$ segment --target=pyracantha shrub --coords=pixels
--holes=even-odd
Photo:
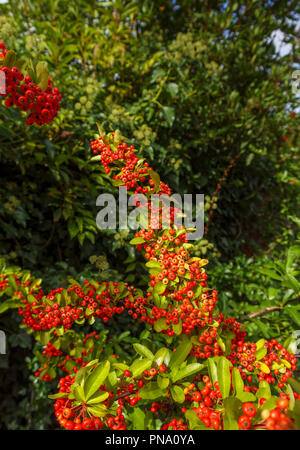
[[[26,123],[30,125],[34,124],[41,125],[51,122],[56,116],[59,110],[61,95],[58,89],[53,87],[47,71],[43,63],[39,63],[34,71],[33,66],[29,71],[30,75],[24,75],[19,67],[21,62],[16,61],[15,53],[11,50],[7,50],[3,42],[0,42],[0,72],[5,75],[0,78],[0,95],[5,98],[5,106],[10,107],[15,106],[22,110],[28,112]],[[34,78],[38,80],[37,85],[34,81]]]
[[[88,280],[81,285],[74,279],[68,287],[60,287],[46,294],[41,287],[41,281],[15,268],[3,268],[0,278],[1,294],[10,297],[0,306],[0,313],[11,307],[16,307],[28,332],[33,333],[42,346],[39,356],[41,367],[34,375],[44,381],[60,377],[58,393],[53,395],[55,416],[62,427],[70,430],[103,429],[119,430],[136,429],[188,430],[193,429],[294,429],[299,426],[300,399],[298,383],[291,378],[296,368],[296,358],[274,339],[270,341],[246,342],[247,335],[243,326],[233,318],[219,313],[217,307],[217,292],[208,286],[205,266],[209,261],[191,256],[192,244],[187,241],[187,229],[174,227],[174,218],[178,210],[170,206],[166,211],[160,206],[155,212],[149,199],[151,194],[171,196],[171,190],[143,159],[139,158],[134,147],[123,141],[119,132],[105,134],[99,125],[100,134],[91,143],[94,161],[103,165],[106,174],[110,175],[114,186],[125,186],[142,213],[148,211],[150,219],[131,241],[145,258],[145,269],[148,273],[148,287],[145,292],[124,282],[103,282]],[[109,336],[109,323],[112,317],[127,313],[133,322],[137,321],[145,327],[140,336],[130,341],[135,355],[122,350],[122,335],[118,338]],[[92,331],[85,335],[80,328],[84,324],[92,326],[96,321],[102,322],[101,331]],[[153,220],[158,212],[170,219],[170,228],[164,229],[160,220]],[[146,201],[140,201],[138,194],[144,194]]]

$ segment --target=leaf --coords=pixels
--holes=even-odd
[[[60,393],[48,395],[48,398],[53,399],[57,399],[61,398],[68,397],[69,394],[66,392],[62,392]]]
[[[177,84],[172,82],[167,84],[167,90],[171,95],[173,97],[177,95],[179,89]]]
[[[279,281],[282,281],[282,277],[279,275],[274,271],[267,269],[259,269],[258,272],[259,272],[270,277]]]
[[[141,359],[133,362],[132,366],[131,364],[129,371],[130,370],[132,374],[132,377],[136,378],[137,377],[140,375],[152,365],[152,360],[150,359]]]
[[[185,413],[185,417],[188,421],[189,423],[189,428],[192,430],[211,430],[211,428],[206,427],[204,423],[199,419],[194,411],[190,409],[188,409]]]
[[[284,310],[289,316],[296,324],[296,325],[300,326],[300,314],[295,307],[291,306],[292,305],[287,305],[284,309]]]
[[[144,430],[145,428],[145,418],[146,416],[144,412],[141,408],[135,407],[132,416],[132,421],[133,429],[136,430]]]
[[[138,343],[134,343],[133,346],[136,352],[142,356],[143,356],[151,360],[155,359],[154,358],[154,356],[152,352],[146,347],[145,346]]]
[[[176,335],[178,336],[182,334],[182,324],[181,320],[176,324],[172,324],[172,328],[175,334]]]
[[[87,408],[89,413],[96,417],[104,417],[106,414],[106,409],[105,405],[100,405],[102,404],[93,406]]]
[[[228,397],[230,398],[225,398],[223,403],[225,411],[224,413],[223,422],[224,430],[237,430],[239,429],[238,422],[238,418],[241,414],[240,409],[241,411],[241,403],[239,399],[232,397]]]
[[[169,366],[171,368],[178,366],[182,365],[181,364],[186,358],[190,352],[192,348],[192,344],[191,342],[186,340],[185,342],[181,343],[178,347],[175,352],[173,352],[170,359]]]
[[[68,226],[68,230],[70,235],[71,240],[72,239],[78,234],[79,230],[76,223],[72,220],[69,220],[67,226]]]
[[[203,365],[205,364],[194,363],[188,365],[182,369],[172,378],[172,381],[175,382],[186,377],[193,375],[200,372],[205,366]]]
[[[169,350],[165,347],[161,347],[156,353],[154,357],[154,360],[159,367],[162,363],[163,364],[169,353]]]
[[[154,324],[154,328],[158,333],[162,331],[163,330],[170,328],[168,327],[170,326],[166,325],[166,319],[162,318],[159,318]]]
[[[49,76],[47,68],[46,63],[42,61],[43,62],[38,62],[36,66],[36,77],[38,86],[44,91],[47,89],[48,85],[48,76]]]
[[[286,392],[289,396],[289,410],[293,410],[295,405],[295,398],[292,387],[290,384],[287,384],[287,390]]]
[[[41,332],[40,335],[40,340],[42,345],[47,345],[50,340],[50,333],[48,332]]]
[[[84,385],[84,392],[87,400],[95,393],[104,382],[109,373],[110,369],[110,365],[109,361],[105,361],[104,365],[102,363],[97,366],[86,379]]]
[[[292,378],[289,378],[287,381],[292,387],[294,391],[298,394],[300,394],[300,382]]]
[[[75,385],[73,384],[74,387],[72,392],[75,396],[75,398],[81,402],[84,402],[85,404],[86,398],[83,387],[79,385]]]
[[[162,396],[163,395],[163,391],[161,390],[156,382],[150,382],[143,386],[139,392],[139,396],[143,399],[147,399],[152,400]]]
[[[257,392],[256,393],[256,397],[259,399],[264,398],[267,400],[271,398],[271,391],[270,386],[268,382],[263,380],[259,384],[259,388]]]
[[[133,238],[129,243],[133,245],[144,243],[145,241],[144,239],[140,237],[135,237],[137,238]]]
[[[263,347],[262,349],[261,347],[258,351],[257,350],[255,354],[256,360],[261,360],[267,353],[267,348]]]
[[[169,126],[171,127],[174,121],[175,117],[175,109],[172,107],[164,106],[163,109],[164,116]]]
[[[270,369],[269,368],[265,363],[260,362],[257,364],[260,364],[256,367],[260,368],[258,369],[265,373],[268,374],[270,373]]]
[[[149,173],[150,176],[153,182],[154,182],[155,190],[158,191],[160,186],[160,177],[158,173],[153,170],[150,170]]]
[[[157,383],[159,387],[161,390],[165,390],[168,386],[169,384],[169,380],[170,382],[169,378],[160,376],[158,376],[157,379]]]
[[[253,393],[249,392],[240,392],[236,397],[242,402],[252,402],[256,401],[256,397]]]
[[[150,268],[156,268],[161,270],[161,271],[163,270],[161,266],[161,263],[158,261],[148,261],[145,265]]]
[[[256,351],[257,351],[262,348],[263,348],[265,343],[265,339],[260,339],[260,340],[256,342]]]
[[[20,302],[19,301],[11,300],[6,300],[6,301],[0,304],[0,314],[4,313],[7,310],[11,308],[16,308],[20,306]]]
[[[233,368],[232,373],[232,383],[235,391],[237,397],[239,394],[244,392],[244,383],[241,376],[240,372],[237,368]]]
[[[172,387],[171,386],[170,390],[173,400],[178,403],[183,403],[185,400],[185,395],[183,390],[180,386],[176,386],[176,385]]]
[[[5,66],[11,69],[14,65],[16,60],[16,55],[14,51],[12,50],[8,50],[3,61],[3,66]]]
[[[211,380],[213,384],[214,385],[218,380],[217,370],[217,366],[213,358],[209,358],[208,361],[208,365],[209,375]]]
[[[231,383],[231,377],[229,368],[231,365],[230,361],[226,358],[222,356],[218,362],[217,369],[219,388],[222,395],[223,399],[225,399],[229,396]]]
[[[166,285],[164,284],[160,281],[159,281],[155,284],[154,288],[154,292],[158,294],[159,294],[159,295],[164,293],[166,289]]]
[[[93,396],[88,399],[87,406],[100,403],[105,401],[109,396],[109,392],[104,392],[99,395],[95,396]]]

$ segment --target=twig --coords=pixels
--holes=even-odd
[[[247,316],[249,319],[253,319],[257,317],[259,317],[272,312],[277,311],[282,309],[282,307],[278,306],[271,306],[260,310],[247,314]]]

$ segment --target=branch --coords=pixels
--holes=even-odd
[[[280,310],[283,308],[279,306],[270,306],[272,307],[267,307],[263,309],[247,314],[247,316],[249,319],[253,319],[275,311]]]

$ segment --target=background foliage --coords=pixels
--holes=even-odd
[[[297,174],[299,163],[297,124],[297,99],[292,90],[292,72],[297,66],[296,24],[299,17],[299,3],[295,1],[161,1],[86,1],[68,2],[64,0],[12,1],[0,5],[0,40],[23,57],[46,61],[52,78],[62,93],[62,108],[51,127],[27,127],[19,112],[0,106],[0,196],[0,254],[6,263],[30,269],[35,276],[43,276],[46,287],[52,288],[65,283],[70,275],[81,281],[90,276],[100,280],[123,280],[143,284],[143,275],[139,258],[128,243],[131,236],[125,233],[100,232],[95,224],[97,195],[112,190],[107,177],[98,165],[88,165],[89,145],[98,119],[108,129],[119,128],[162,175],[176,193],[205,193],[207,233],[197,245],[196,254],[209,257],[211,282],[219,291],[221,312],[241,317],[251,337],[276,337],[284,341],[300,326],[299,295],[296,266],[299,255],[297,248],[299,189]],[[49,406],[44,394],[51,386],[34,382],[28,388],[28,377],[38,363],[30,356],[33,342],[27,333],[19,334],[16,314],[7,311],[0,319],[0,327],[8,334],[9,356],[1,359],[1,390],[0,423],[3,428],[49,428],[47,410]],[[274,38],[281,30],[290,51],[283,55],[276,49]],[[126,330],[126,321],[112,325],[117,333]]]

